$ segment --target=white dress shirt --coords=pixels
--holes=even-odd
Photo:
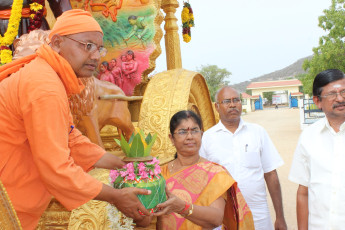
[[[326,117],[325,117],[304,130],[301,135],[295,153],[292,165],[290,172],[289,179],[294,182],[308,187],[308,201],[309,215],[308,220],[309,230],[341,230],[345,229],[345,123],[342,124],[337,134],[330,125]]]
[[[202,139],[202,145],[200,151],[201,156],[209,160],[224,166],[230,173],[237,182],[240,189],[253,214],[255,229],[269,230],[273,228],[268,207],[265,183],[264,174],[277,168],[284,163],[265,130],[260,126],[255,124],[244,122],[242,118],[236,131],[232,133],[220,122],[205,132]]]

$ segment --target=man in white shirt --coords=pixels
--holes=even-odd
[[[290,180],[299,184],[297,192],[297,220],[299,230],[309,229],[310,230],[318,230],[332,229],[339,230],[345,228],[345,180],[344,178],[345,172],[345,79],[344,75],[340,70],[334,69],[329,69],[318,74],[314,80],[313,87],[313,102],[325,113],[326,117],[316,122],[304,130],[301,135],[295,153],[289,177]]]
[[[277,151],[265,130],[261,126],[245,122],[241,118],[242,107],[240,97],[238,92],[229,86],[225,86],[216,93],[216,101],[215,105],[220,117],[219,123],[205,132],[202,139],[202,145],[200,151],[201,156],[224,166],[230,173],[237,182],[242,193],[253,214],[255,230],[273,230],[273,225],[270,216],[266,196],[265,180],[271,196],[276,214],[275,229],[286,230],[287,228],[283,212],[281,190],[276,168],[284,164]]]

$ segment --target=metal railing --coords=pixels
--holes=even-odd
[[[322,110],[317,107],[314,103],[312,99],[303,99],[304,120],[304,124],[311,124],[315,122],[319,119],[324,117],[325,115]]]

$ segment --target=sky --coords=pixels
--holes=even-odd
[[[182,68],[195,71],[203,65],[216,65],[220,68],[224,68],[231,72],[229,79],[231,84],[239,83],[283,68],[293,63],[299,59],[313,54],[312,48],[318,46],[319,38],[326,33],[318,25],[318,17],[324,14],[322,10],[329,9],[332,0],[208,0],[189,0],[194,13],[195,25],[192,29],[192,40],[188,43],[183,42],[181,27],[181,12],[184,1],[178,0],[180,5],[175,14],[178,19],[182,60]],[[162,53],[157,59],[155,72],[161,72],[166,70],[166,61],[164,41],[164,35],[161,41]],[[162,29],[165,22],[163,20]]]

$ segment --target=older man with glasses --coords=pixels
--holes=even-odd
[[[304,130],[301,135],[296,149],[289,177],[289,179],[299,185],[297,192],[297,220],[299,230],[309,229],[310,230],[316,230],[333,229],[337,230],[344,229],[345,223],[345,199],[344,195],[345,191],[345,128],[345,77],[343,72],[337,69],[328,69],[318,74],[315,78],[313,84],[313,101],[325,114],[325,118],[319,120]]]
[[[240,189],[253,214],[255,230],[287,229],[283,211],[281,190],[278,176],[276,170],[279,166],[283,165],[283,161],[269,137],[267,133],[261,126],[245,122],[241,119],[242,107],[240,96],[238,92],[229,86],[225,86],[216,93],[216,101],[215,105],[220,117],[220,122],[205,132],[202,139],[202,145],[200,151],[200,156],[224,166],[238,183]],[[276,214],[275,229],[273,227],[267,203],[265,181],[271,196]]]
[[[115,206],[126,215],[137,220],[143,219],[139,212],[150,215],[137,197],[138,194],[150,194],[148,190],[135,188],[115,189],[90,176],[87,172],[94,167],[110,169],[118,168],[124,165],[123,161],[91,142],[74,127],[68,101],[70,95],[80,93],[84,87],[79,78],[84,77],[91,77],[99,63],[101,57],[105,55],[106,51],[103,47],[103,33],[100,26],[90,13],[80,10],[70,10],[63,13],[57,20],[49,36],[50,44],[45,44],[40,47],[35,54],[22,58],[0,67],[0,178],[6,189],[21,222],[23,229],[35,229],[42,214],[53,196],[68,209],[72,210],[93,199],[106,201]]]

